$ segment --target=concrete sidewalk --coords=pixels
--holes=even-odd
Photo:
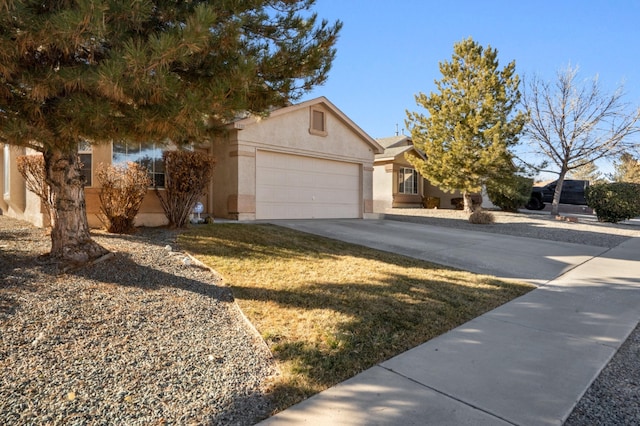
[[[561,425],[583,394],[640,320],[640,238],[633,238],[612,249],[606,249],[512,237],[453,230],[426,230],[432,237],[440,235],[441,240],[425,240],[432,244],[444,244],[439,249],[429,250],[424,245],[409,248],[407,252],[399,251],[406,239],[399,235],[406,232],[415,236],[424,225],[385,223],[381,221],[318,221],[315,225],[293,222],[291,227],[333,237],[353,242],[389,239],[391,246],[385,249],[437,262],[464,255],[465,264],[494,275],[524,279],[541,284],[545,279],[526,267],[518,268],[521,259],[531,250],[529,261],[539,268],[543,265],[549,268],[545,274],[557,274],[541,287],[451,331],[374,367],[264,421],[264,425],[365,425],[545,425]],[[491,268],[490,261],[499,263]]]

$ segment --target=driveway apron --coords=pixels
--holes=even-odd
[[[299,221],[276,221],[272,223],[306,232],[420,259],[427,261],[477,273],[526,281],[536,284],[542,284],[605,252],[606,248],[504,235],[485,232],[477,232],[412,223],[388,220],[301,220]]]

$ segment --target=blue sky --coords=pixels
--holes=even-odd
[[[624,83],[625,100],[636,107],[640,106],[640,0],[589,1],[565,0],[510,1],[502,0],[317,0],[314,10],[330,21],[341,20],[344,24],[337,46],[337,55],[327,83],[305,96],[304,100],[324,95],[374,139],[394,135],[397,123],[400,131],[405,127],[406,110],[424,111],[415,104],[414,95],[420,92],[429,93],[435,89],[434,80],[441,79],[438,62],[451,60],[454,43],[470,37],[482,45],[497,49],[501,67],[515,59],[517,72],[522,77],[537,75],[545,80],[554,81],[557,71],[569,65],[579,67],[579,79],[589,79],[598,75],[602,87],[611,93],[620,83]]]

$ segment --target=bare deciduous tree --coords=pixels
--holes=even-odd
[[[44,158],[42,154],[38,153],[39,154],[19,156],[17,159],[17,169],[24,179],[27,189],[37,195],[40,199],[44,210],[49,220],[50,226],[53,227],[54,223],[53,207],[54,209],[53,194],[49,186],[46,181],[46,174]]]
[[[621,86],[612,94],[602,93],[597,77],[581,84],[577,79],[578,69],[569,67],[558,72],[555,83],[544,82],[535,76],[523,89],[522,98],[523,104],[530,114],[530,119],[526,125],[524,134],[529,141],[555,168],[551,171],[559,175],[551,210],[552,215],[558,215],[559,201],[564,179],[568,172],[585,166],[599,159],[616,156],[631,143],[627,138],[639,130],[637,124],[640,119],[640,109],[630,112],[628,104],[623,102],[623,92]]]

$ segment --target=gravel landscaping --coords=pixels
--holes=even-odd
[[[624,224],[599,223],[593,215],[569,215],[561,216],[564,220],[557,220],[548,214],[532,213],[512,213],[496,211],[491,213],[495,216],[495,223],[481,225],[468,223],[468,215],[461,211],[440,209],[390,209],[383,213],[386,219],[406,221],[446,227],[524,237],[612,248],[633,236],[640,236],[640,226],[635,226]],[[575,223],[569,220],[578,220]]]
[[[112,258],[62,275],[41,256],[49,250],[50,240],[43,230],[0,215],[0,424],[101,424],[127,425],[178,424],[251,425],[271,412],[270,404],[263,392],[270,376],[276,373],[275,365],[266,346],[244,319],[227,288],[218,286],[218,279],[210,270],[195,265],[174,247],[176,233],[163,229],[144,229],[134,236],[118,236],[97,232],[94,239],[114,253]]]
[[[44,230],[0,215],[0,424],[125,424],[129,425],[176,424],[251,425],[272,411],[266,395],[270,377],[278,373],[269,351],[234,303],[232,296],[213,272],[195,263],[175,245],[177,233],[169,230],[143,228],[133,236],[118,236],[95,231],[95,240],[114,253],[108,259],[77,270],[61,273],[43,255],[49,251],[50,241]],[[546,216],[496,212],[496,223],[491,225],[470,225],[460,211],[431,211],[394,211],[390,219],[418,221],[431,224],[613,248],[628,238],[640,236],[640,226],[603,224],[589,218],[580,218],[578,222],[558,221]],[[633,424],[640,416],[640,330],[636,329],[578,404],[566,425],[609,424]]]

